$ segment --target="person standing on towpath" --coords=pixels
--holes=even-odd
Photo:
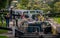
[[[9,23],[10,15],[8,12],[6,16],[5,15],[6,23],[6,27],[9,27]]]

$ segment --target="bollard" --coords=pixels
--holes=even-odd
[[[12,30],[13,32],[13,36],[15,36],[15,25],[16,27],[15,23],[16,25],[15,20],[13,20],[13,25]]]

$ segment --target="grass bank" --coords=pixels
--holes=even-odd
[[[59,25],[60,23],[60,17],[55,17],[53,18],[55,22],[56,21]]]

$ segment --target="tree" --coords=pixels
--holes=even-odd
[[[41,10],[44,10],[42,11],[47,12],[51,10],[50,6],[47,4],[43,4]]]
[[[44,4],[40,1],[42,0],[29,0],[31,1],[27,0],[20,0],[20,4],[17,5],[17,8],[21,9],[30,10],[43,10],[45,12],[49,11],[50,10],[51,10],[50,6],[47,5],[49,4]],[[43,8],[43,6],[44,6],[44,7]]]
[[[60,2],[56,2],[54,5],[54,10],[56,13],[60,13]]]
[[[48,4],[51,8],[51,13],[55,13],[54,10],[55,12],[54,8],[55,10],[54,5],[55,3],[60,1],[60,0],[53,0],[52,2]]]
[[[0,9],[5,8],[6,4],[7,4],[7,0],[0,0]]]
[[[29,0],[20,0],[20,3],[17,4],[17,9],[25,9],[26,11],[27,7],[27,6],[29,2]]]
[[[33,10],[40,10],[40,4],[39,3],[34,1],[35,2],[29,2],[27,6],[29,7],[26,9]]]
[[[29,0],[20,0],[20,3],[21,5],[26,7],[29,2]]]

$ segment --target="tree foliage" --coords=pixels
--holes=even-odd
[[[44,10],[42,11],[47,12],[51,10],[51,7],[47,4],[42,4],[42,6],[41,10]]]
[[[54,10],[57,14],[58,13],[60,12],[60,2],[56,2],[54,5]]]
[[[7,0],[0,0],[0,9],[5,8],[6,4],[7,4]]]
[[[60,12],[60,3],[57,1],[60,1],[60,0],[54,0],[49,2],[51,3],[43,3],[42,0],[29,0],[31,1],[27,0],[20,0],[20,3],[16,6],[20,9],[31,10],[43,10],[45,12],[51,11],[52,12]]]
[[[29,2],[29,0],[20,0],[20,4],[23,6],[27,6],[27,5]]]

